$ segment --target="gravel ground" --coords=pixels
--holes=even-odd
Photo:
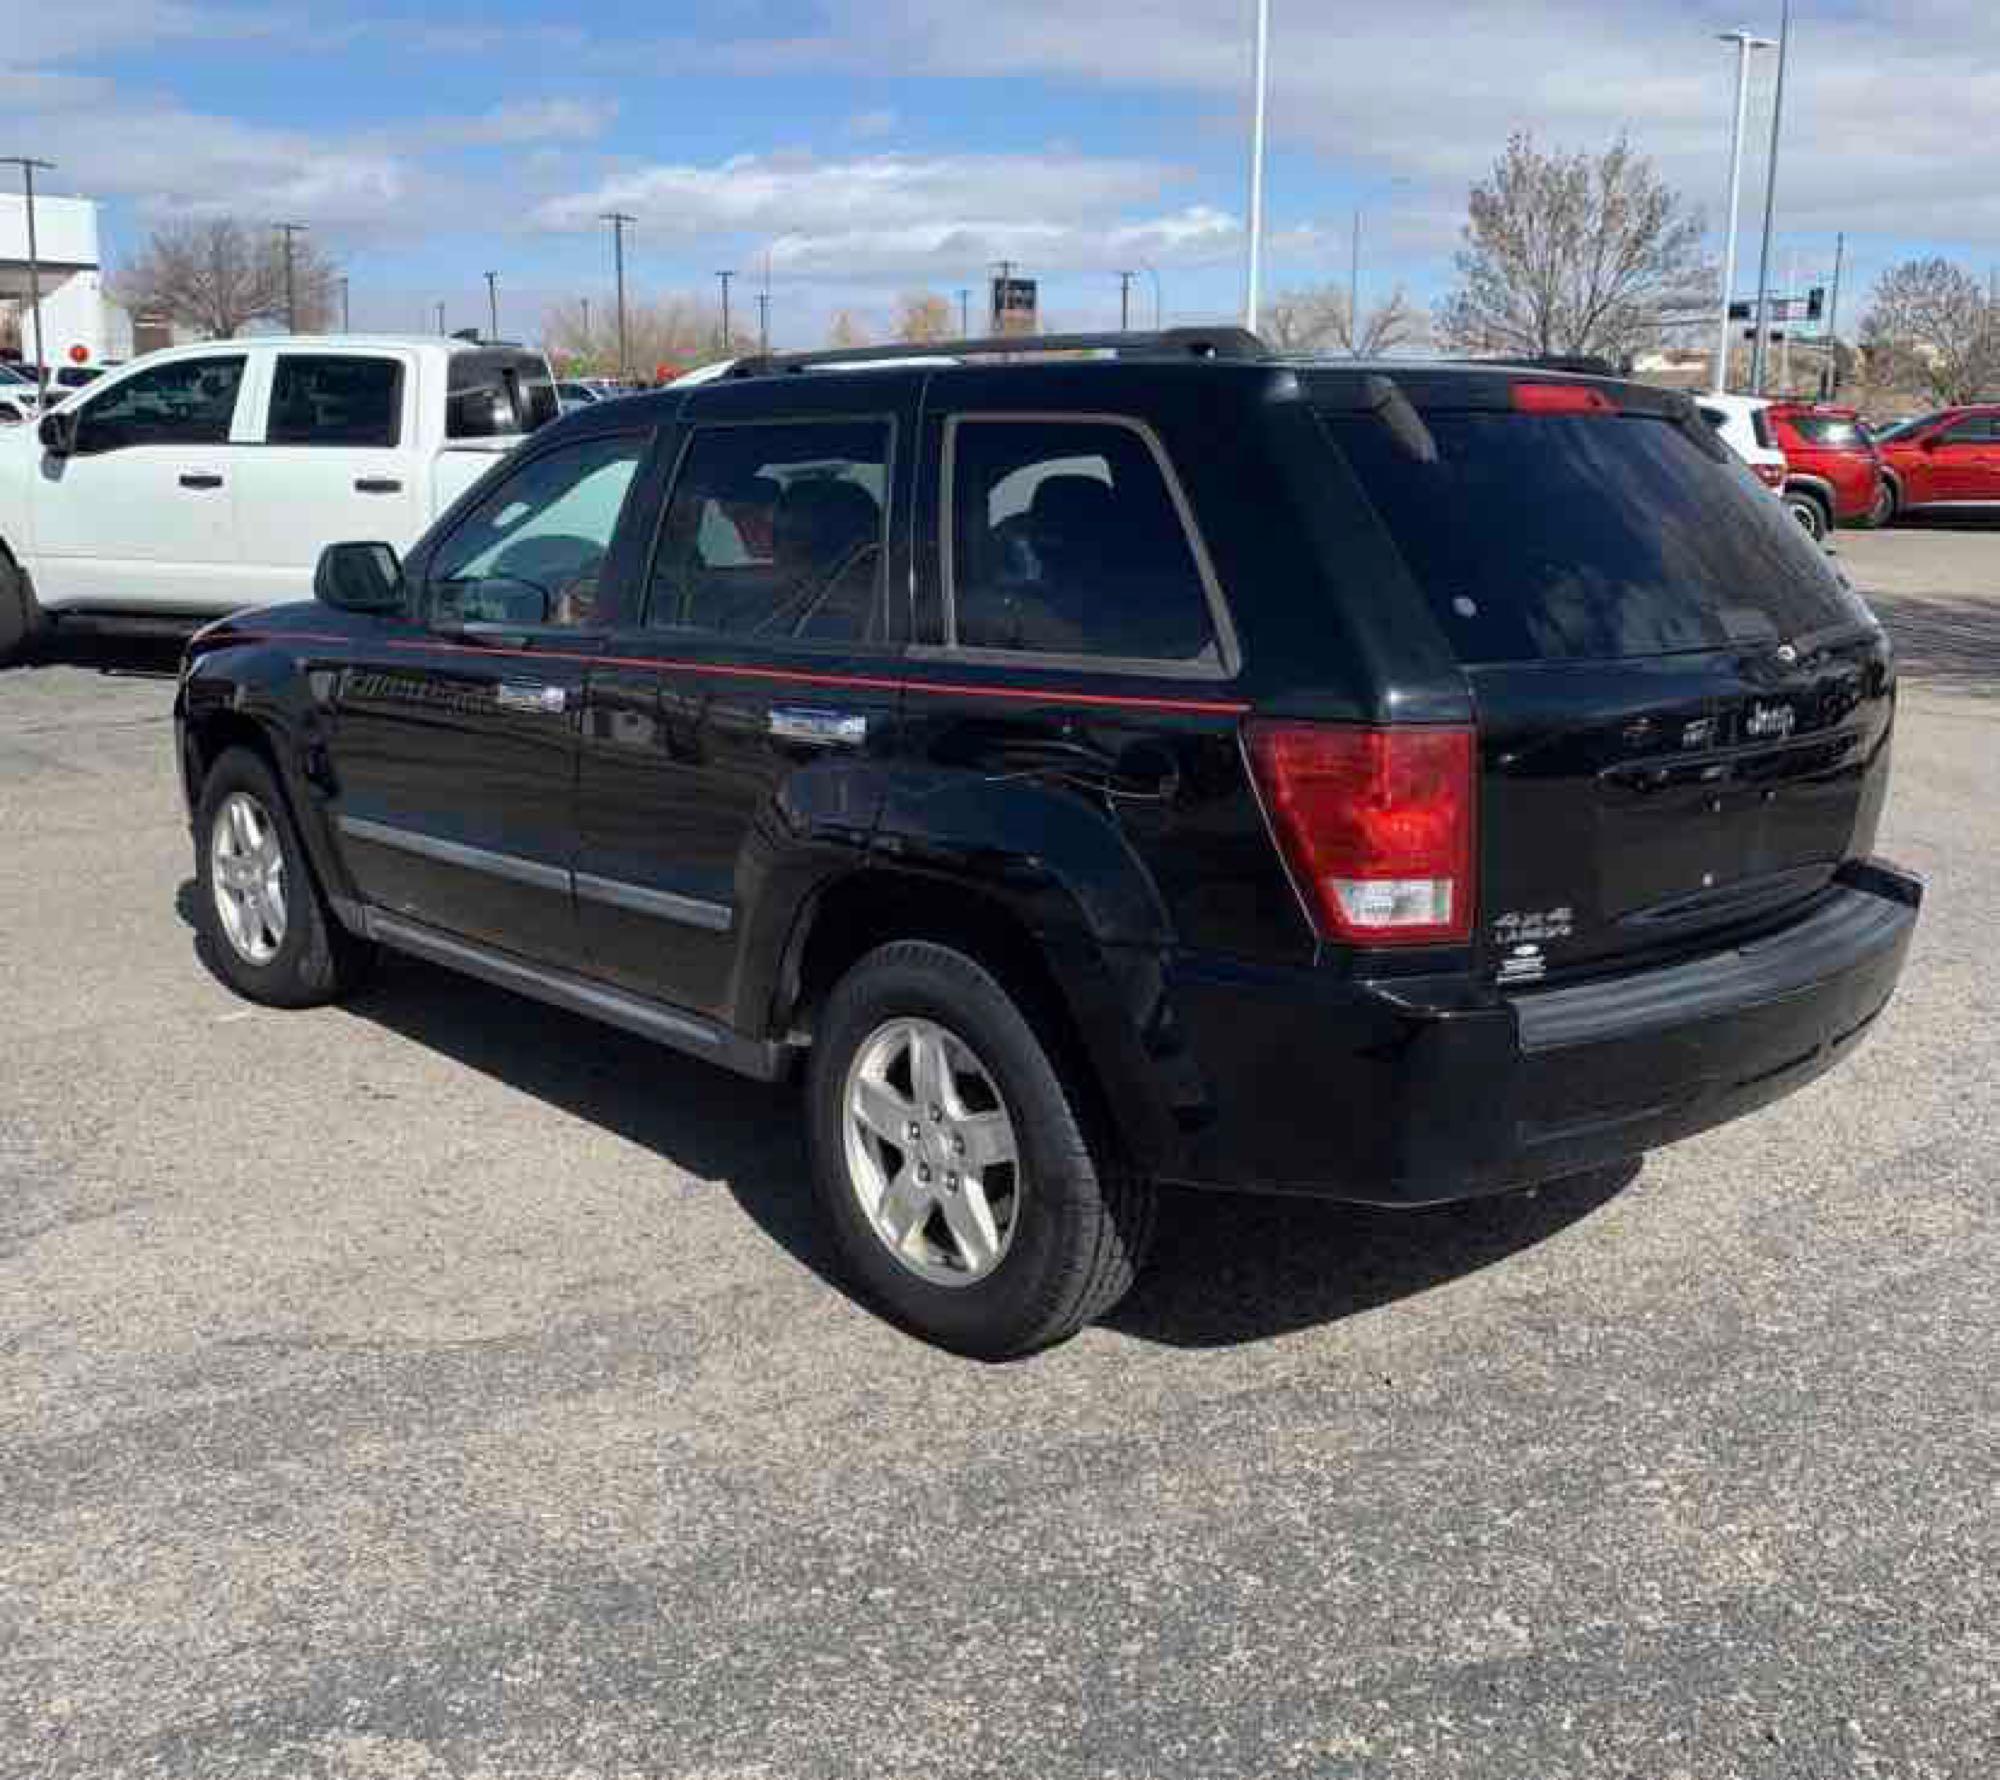
[[[1910,668],[1885,850],[1930,877],[1930,899],[1901,997],[1846,1068],[1763,1116],[1650,1158],[1640,1175],[1405,1218],[1309,1204],[1175,1198],[1153,1271],[1110,1323],[1031,1363],[981,1368],[911,1342],[839,1291],[805,1215],[798,1122],[790,1099],[419,965],[397,965],[348,1009],[283,1016],[235,1002],[197,963],[186,918],[190,856],[169,766],[169,681],[101,653],[0,676],[0,1256],[0,1774],[25,1776],[592,1777],[1359,1776],[1451,1780],[1983,1779],[2000,1770],[1995,1227],[2000,1065],[2000,534],[1900,531],[1841,543],[1904,645]]]

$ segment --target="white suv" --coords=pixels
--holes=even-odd
[[[67,397],[38,423],[0,432],[0,662],[17,652],[44,623],[198,617],[309,595],[320,550],[336,540],[381,541],[403,550],[501,455],[557,411],[553,379],[540,352],[439,337],[329,337],[236,339],[156,352]]]
[[[1788,460],[1778,444],[1767,413],[1772,403],[1765,399],[1722,394],[1699,394],[1695,399],[1702,417],[1750,467],[1764,485],[1782,497],[1788,474]]]

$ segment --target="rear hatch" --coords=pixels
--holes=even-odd
[[[1369,405],[1322,409],[1327,427],[1390,533],[1471,687],[1480,738],[1479,945],[1485,970],[1510,983],[1581,974],[1695,949],[1787,916],[1825,891],[1840,862],[1870,850],[1885,788],[1894,684],[1888,645],[1865,607],[1796,525],[1733,468],[1722,446],[1681,399],[1629,386],[1488,373],[1405,381]]]

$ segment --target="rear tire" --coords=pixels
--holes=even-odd
[[[204,780],[195,822],[197,870],[196,924],[215,969],[240,996],[265,1005],[300,1009],[334,1001],[358,985],[373,964],[375,948],[343,930],[326,903],[271,767],[253,750],[238,746],[224,752]]]
[[[1816,496],[1799,490],[1787,489],[1783,497],[1783,505],[1814,543],[1824,544],[1832,529],[1831,520],[1825,507]]]
[[[823,1219],[851,1276],[895,1318],[944,1348],[991,1360],[1021,1355],[1062,1340],[1115,1304],[1132,1285],[1151,1239],[1155,1202],[1152,1186],[1119,1166],[1106,1143],[1087,1140],[1083,1115],[1037,1032],[999,981],[971,957],[941,945],[911,941],[885,945],[861,959],[834,989],[818,1024],[806,1089],[815,1191]],[[1009,1157],[978,1168],[958,1157]]]
[[[4,547],[0,545],[0,668],[31,658],[45,628],[45,623],[27,576]]]
[[[1892,524],[1897,515],[1899,503],[1895,484],[1885,477],[1879,480],[1875,499],[1867,514],[1855,522],[1860,528],[1871,530],[1880,529]]]

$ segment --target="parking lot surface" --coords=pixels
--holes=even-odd
[[[193,953],[189,848],[170,763],[171,656],[82,651],[0,683],[0,1774],[401,1777],[1358,1776],[1558,1780],[1989,1776],[2000,1771],[2000,1403],[1994,1186],[2000,1167],[2000,533],[1930,530],[1841,537],[1843,557],[1901,640],[1908,672],[1884,851],[1927,875],[1931,893],[1901,997],[1849,1065],[1764,1116],[1651,1157],[1640,1174],[1411,1217],[1300,1203],[1173,1198],[1151,1273],[1109,1323],[1032,1362],[982,1367],[919,1346],[839,1291],[809,1217],[792,1100],[425,966],[395,963],[348,1008],[280,1015],[233,1000]]]

